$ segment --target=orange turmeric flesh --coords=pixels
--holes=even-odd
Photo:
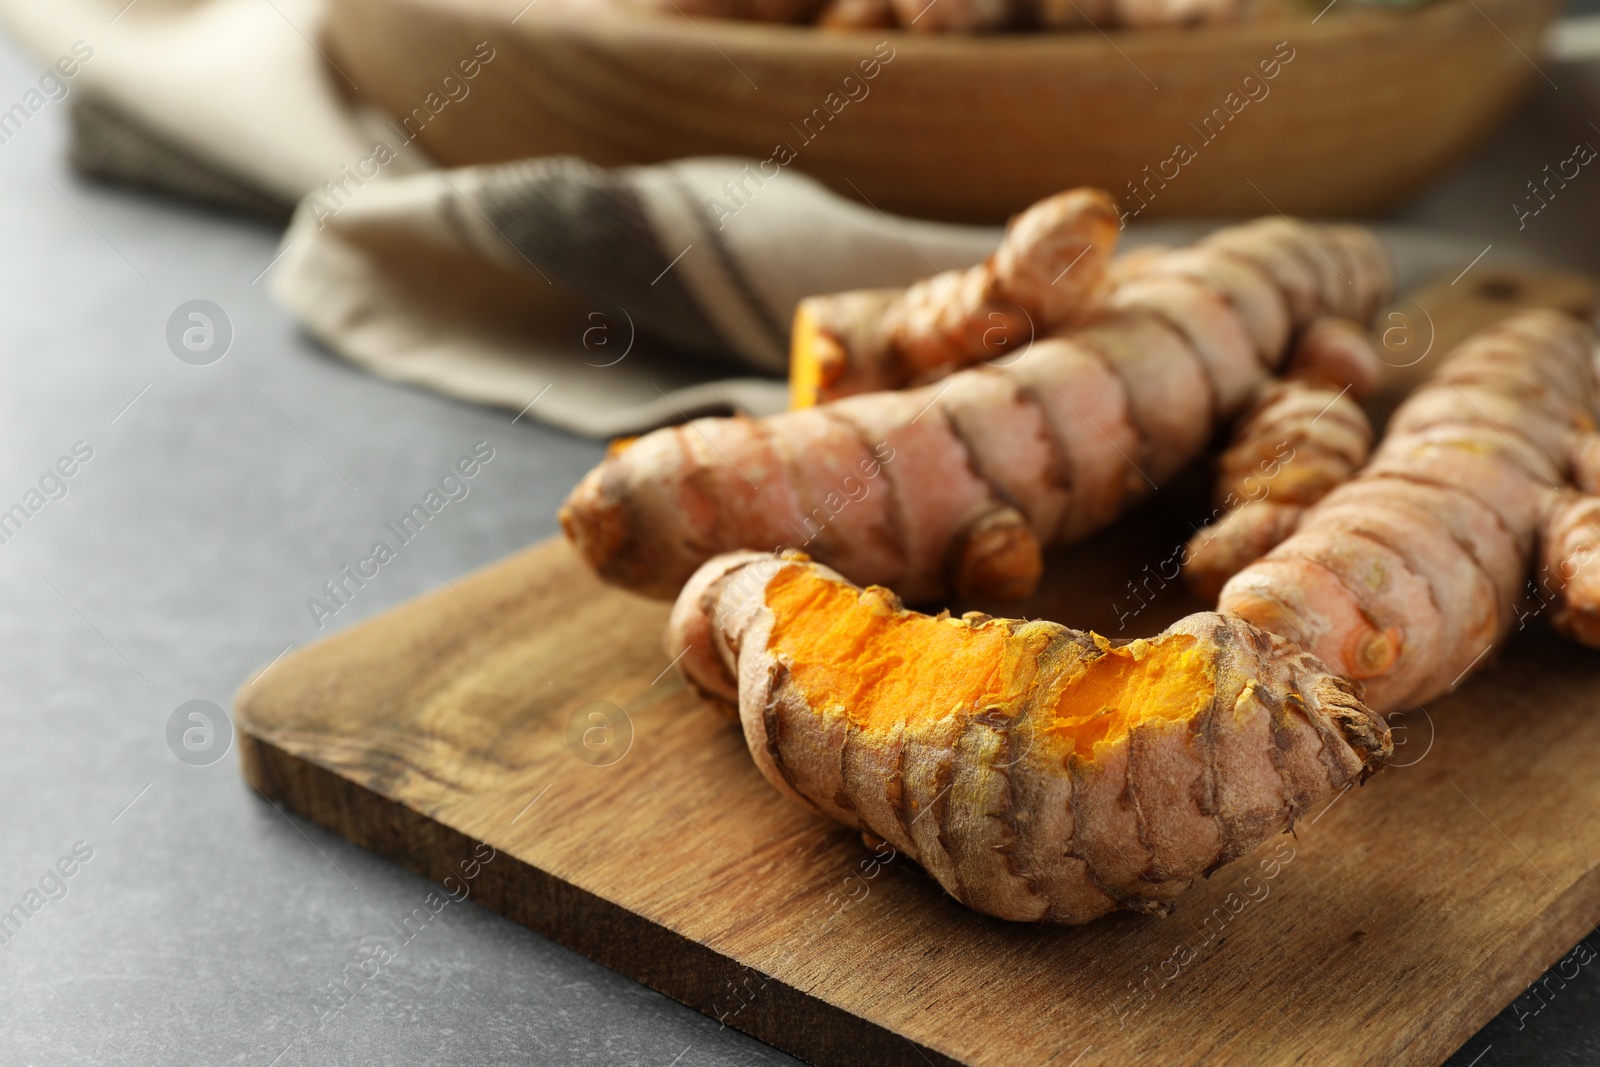
[[[818,707],[838,706],[857,728],[885,731],[897,722],[935,718],[954,712],[1011,711],[1030,679],[1019,676],[1008,652],[1008,632],[1002,627],[969,627],[960,621],[883,610],[871,593],[822,578],[810,569],[789,566],[768,583],[767,603],[775,619],[768,648],[790,665],[795,682]]]
[[[824,368],[824,352],[831,352],[833,347],[823,335],[815,313],[802,302],[793,319],[790,367],[790,406],[795,409],[810,408],[819,403],[823,389],[837,373],[839,368],[835,362]]]
[[[1017,715],[1034,690],[1038,659],[1052,635],[1040,628],[1016,630],[1004,620],[981,622],[892,610],[879,591],[862,590],[822,577],[814,569],[793,566],[782,569],[767,585],[766,602],[774,617],[768,648],[789,666],[792,679],[815,709],[838,709],[857,729],[884,733],[899,723],[911,725],[955,714]],[[1098,745],[1124,738],[1141,722],[1192,718],[1210,703],[1216,683],[1208,653],[1191,634],[1175,634],[1116,648],[1095,637],[1100,654],[1081,662],[1060,684],[1044,734],[1089,759]]]
[[[1153,641],[1140,640],[1123,647],[1104,649],[1104,655],[1089,662],[1063,686],[1047,735],[1072,741],[1074,750],[1087,755],[1104,743],[1124,739],[1138,723],[1158,721],[1177,721],[1196,717],[1213,699],[1216,676],[1209,651],[1200,648],[1195,636],[1176,633]]]

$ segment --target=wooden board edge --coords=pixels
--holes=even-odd
[[[880,1067],[964,1067],[954,1059],[749,967],[504,852],[498,852],[472,883],[472,898],[480,905],[656,991],[818,1067],[854,1067],[865,1062]],[[452,857],[468,858],[483,843],[240,728],[238,743],[242,777],[266,799],[280,802],[315,823],[426,878],[439,882],[457,873]],[[731,991],[746,988],[753,977],[761,985],[737,1012],[727,1013],[714,1006],[718,998],[737,1000]]]
[[[1543,920],[1538,927],[1507,938],[1476,967],[1462,974],[1459,982],[1465,986],[1474,975],[1487,973],[1479,988],[1498,990],[1506,997],[1490,996],[1482,998],[1458,997],[1423,1019],[1407,1034],[1397,1039],[1386,1062],[1441,1065],[1478,1034],[1549,970],[1556,965],[1600,925],[1600,866],[1592,867],[1539,912]],[[1468,1038],[1457,1041],[1455,1034],[1467,1032]]]

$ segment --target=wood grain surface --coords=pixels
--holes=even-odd
[[[282,659],[241,688],[236,707],[244,774],[253,787],[324,825],[433,879],[452,878],[481,903],[729,1024],[818,1064],[1051,1064],[1062,1067],[1138,1064],[1438,1064],[1600,920],[1600,656],[1549,634],[1531,597],[1524,632],[1455,695],[1395,718],[1396,765],[1195,888],[1167,919],[1122,915],[1073,929],[1001,923],[962,909],[911,865],[786,802],[758,776],[735,725],[689,693],[659,648],[667,606],[600,585],[560,542],[546,542]],[[1204,509],[1204,478],[1190,474],[1093,542],[1055,556],[1040,596],[1008,613],[1048,617],[1115,636],[1147,635],[1200,606],[1160,575]],[[1593,312],[1595,287],[1581,278],[1481,270],[1402,305],[1440,324],[1428,368],[1471,320],[1539,302]],[[484,841],[495,855],[468,868]]]
[[[331,0],[325,32],[328,50],[359,98],[411,123],[408,129],[440,163],[462,165],[567,153],[604,165],[647,163],[695,155],[740,155],[766,161],[781,143],[793,148],[793,166],[881,209],[925,217],[995,222],[1060,189],[1086,184],[1108,189],[1135,209],[1129,183],[1143,186],[1149,207],[1140,215],[1255,215],[1274,208],[1300,214],[1363,214],[1396,204],[1465,153],[1502,118],[1535,71],[1542,29],[1562,10],[1560,0],[1441,0],[1409,13],[1342,3],[1313,24],[1319,4],[1295,4],[1295,17],[1200,30],[970,36],[822,32],[812,28],[600,11],[557,0]],[[482,41],[496,50],[459,102],[445,102],[443,83]],[[882,43],[894,56],[870,81],[844,84]],[[1271,81],[1260,82],[1261,66],[1286,41],[1293,58]],[[1179,144],[1188,144],[1196,158],[1171,164]]]

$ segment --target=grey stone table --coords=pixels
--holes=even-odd
[[[599,445],[369,377],[322,354],[267,299],[262,283],[278,238],[272,229],[74,180],[62,166],[65,106],[53,103],[0,148],[0,514],[23,502],[30,517],[0,526],[0,906],[38,905],[20,929],[0,930],[0,1065],[109,1064],[628,1064],[655,1067],[797,1062],[470,904],[450,906],[336,1014],[324,995],[427,896],[429,884],[261,800],[241,782],[232,754],[205,765],[168,731],[176,709],[194,699],[225,706],[240,679],[287,648],[319,636],[305,601],[477,442],[490,441],[495,457],[456,502],[327,625],[345,626],[556,531],[553,506],[600,454]],[[1553,146],[1587,135],[1552,99],[1578,96],[1547,88],[1485,158],[1412,207],[1408,215],[1500,241],[1515,222],[1506,206]],[[1458,1054],[1455,1064],[1600,1063],[1600,980],[1591,967],[1538,1002],[1526,997]],[[226,357],[204,366],[179,361],[166,343],[168,318],[190,300],[213,301],[232,328]],[[1600,270],[1591,234],[1600,185],[1555,205],[1538,221],[1547,252]],[[19,97],[40,72],[0,42],[0,101]]]

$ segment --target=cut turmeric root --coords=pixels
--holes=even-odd
[[[1233,577],[1220,592],[1219,610],[1291,639],[1346,677],[1363,681],[1371,707],[1383,713],[1417,705],[1452,689],[1481,664],[1511,630],[1536,549],[1541,539],[1559,599],[1553,622],[1579,640],[1600,645],[1600,579],[1591,559],[1597,533],[1595,500],[1568,489],[1593,447],[1597,393],[1594,331],[1557,313],[1538,311],[1516,316],[1469,339],[1424,387],[1399,407],[1374,458],[1355,479],[1329,493],[1300,516],[1294,534]]]
[[[1243,333],[1263,360],[1276,367],[1295,327],[1306,327],[1320,315],[1343,317],[1356,331],[1373,316],[1392,285],[1387,259],[1369,233],[1351,227],[1319,226],[1272,218],[1222,230],[1179,254],[1150,254],[1137,250],[1116,263],[1111,257],[1118,233],[1115,205],[1105,193],[1080,188],[1040,202],[1015,219],[997,253],[975,268],[939,275],[904,290],[866,290],[806,298],[797,308],[791,339],[791,406],[799,408],[860,393],[901,387],[976,362],[1011,356],[1027,344],[1090,317],[1101,301],[1114,310],[1143,310],[1179,323],[1208,356]],[[1351,345],[1332,321],[1320,325],[1306,349],[1324,362],[1337,361]],[[1216,310],[1219,300],[1230,305],[1236,321],[1228,321]]]
[[[1107,193],[1088,188],[1067,191],[1040,201],[1012,220],[997,251],[977,267],[940,274],[902,290],[870,290],[806,298],[797,307],[791,341],[791,405],[810,407],[821,400],[898,387],[933,370],[1015,354],[1037,337],[1049,336],[1094,305],[1120,230],[1117,206]]]
[[[1106,639],[1052,623],[911,613],[885,588],[860,589],[800,554],[778,557],[746,552],[717,557],[698,571],[675,604],[666,651],[701,692],[738,708],[749,750],[766,779],[783,794],[831,818],[878,836],[917,862],[951,895],[976,910],[1007,919],[1082,923],[1118,908],[1159,913],[1192,882],[1292,826],[1300,811],[1377,771],[1392,754],[1389,730],[1359,699],[1358,689],[1294,646],[1241,621],[1210,613],[1190,616],[1156,637],[1114,648]]]
[[[913,602],[950,592],[1006,599],[1027,596],[1038,582],[1045,547],[1075,542],[1114,520],[1133,502],[1201,455],[1217,426],[1239,414],[1280,365],[1294,335],[1329,314],[1366,321],[1388,292],[1389,270],[1374,239],[1360,231],[1271,220],[1220,232],[1193,248],[1141,257],[1118,281],[1095,320],[1072,333],[1038,341],[1005,366],[977,366],[916,389],[868,393],[764,419],[702,419],[645,435],[584,477],[560,511],[563,528],[581,555],[603,578],[652,596],[672,597],[699,565],[718,553],[739,549],[800,548],[859,583],[888,585]]]

